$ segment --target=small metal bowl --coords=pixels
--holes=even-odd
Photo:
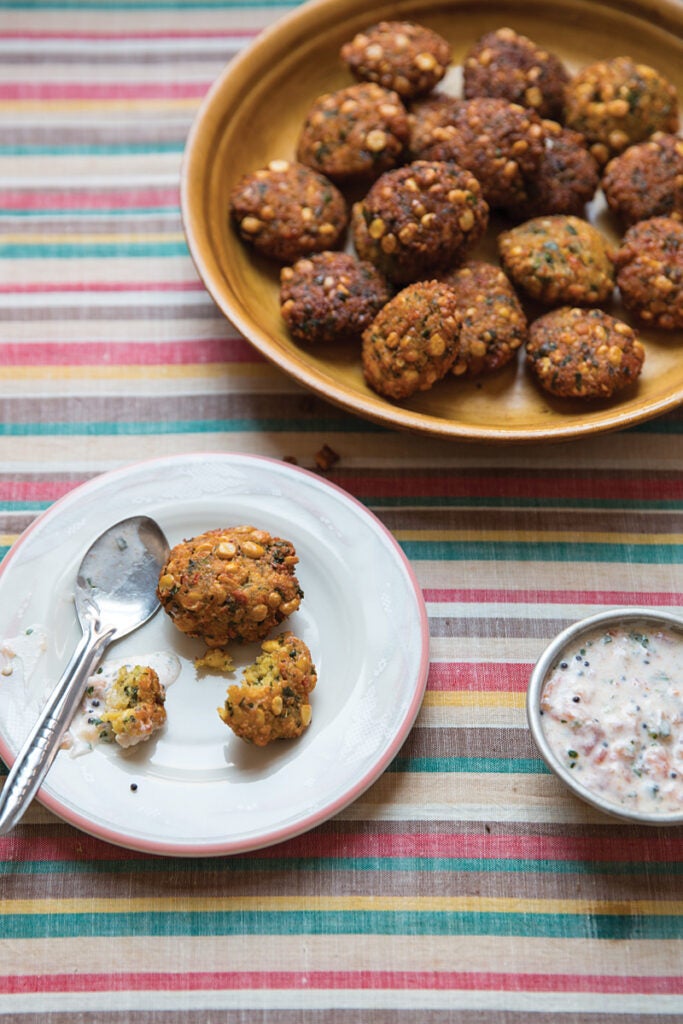
[[[683,641],[683,618],[666,612],[643,608],[615,608],[580,620],[564,630],[548,645],[533,668],[527,692],[527,718],[530,731],[542,757],[549,768],[576,796],[604,813],[622,820],[645,825],[668,826],[683,824],[683,812],[648,813],[622,808],[582,785],[574,774],[559,761],[547,739],[542,724],[543,720],[540,713],[541,697],[546,680],[567,649],[583,636],[601,627],[630,624],[637,622],[657,627],[664,626],[681,634]]]

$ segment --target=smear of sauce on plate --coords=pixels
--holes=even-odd
[[[576,776],[579,783],[614,806],[652,814],[683,812],[683,636],[674,630],[643,623],[594,630],[566,649],[546,682],[540,699],[544,734],[559,761]]]

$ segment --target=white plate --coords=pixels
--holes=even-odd
[[[58,677],[80,635],[72,598],[76,570],[87,547],[102,530],[129,515],[146,514],[158,520],[171,545],[211,528],[248,523],[293,541],[300,560],[296,573],[305,595],[300,608],[286,623],[309,645],[320,678],[312,695],[313,721],[302,738],[259,749],[236,738],[217,717],[228,684],[240,680],[241,670],[259,651],[258,645],[232,646],[237,668],[235,676],[197,675],[192,660],[205,646],[182,636],[162,611],[136,633],[110,646],[105,660],[142,659],[153,652],[172,651],[180,658],[182,672],[167,694],[168,723],[160,735],[130,752],[104,744],[79,757],[60,751],[39,794],[40,801],[71,824],[104,840],[142,851],[178,855],[212,855],[243,852],[283,840],[318,825],[354,800],[379,776],[399,750],[419,710],[426,683],[429,644],[426,612],[418,584],[401,550],[386,528],[355,499],[320,477],[282,462],[243,455],[202,454],[158,459],[104,474],[71,492],[40,516],[15,544],[0,567],[0,638],[45,631],[46,649],[32,666],[29,656],[8,676],[0,676],[0,755],[10,764],[34,721],[42,699]]]

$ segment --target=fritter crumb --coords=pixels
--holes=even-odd
[[[228,651],[221,648],[210,648],[200,657],[194,658],[194,666],[199,672],[203,671],[223,673],[229,673],[233,672],[235,667],[233,658]]]

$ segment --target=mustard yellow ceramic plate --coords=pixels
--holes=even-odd
[[[648,350],[643,374],[637,384],[613,400],[590,404],[548,398],[538,391],[526,373],[521,355],[516,365],[482,381],[445,380],[403,404],[389,402],[366,387],[361,370],[358,345],[303,347],[290,339],[278,312],[279,268],[256,257],[242,243],[228,221],[228,194],[237,179],[277,158],[294,158],[297,137],[308,107],[319,94],[353,83],[338,57],[341,45],[368,24],[386,18],[412,19],[432,27],[452,42],[455,61],[444,88],[459,94],[458,64],[469,46],[484,32],[507,24],[556,52],[573,71],[600,58],[628,55],[657,68],[674,83],[683,97],[683,5],[673,0],[632,0],[625,11],[616,4],[566,0],[538,3],[478,3],[455,0],[402,0],[369,8],[365,0],[316,0],[301,7],[262,34],[216,81],[202,105],[188,140],[183,168],[182,211],[189,247],[203,282],[225,315],[263,354],[299,382],[343,408],[384,425],[446,438],[497,443],[563,440],[626,427],[666,412],[683,401],[683,335],[652,331],[642,334]],[[616,242],[617,228],[599,193],[589,209],[589,218]],[[495,234],[502,225],[493,222],[478,254],[495,258]],[[617,305],[611,312],[623,316]]]

